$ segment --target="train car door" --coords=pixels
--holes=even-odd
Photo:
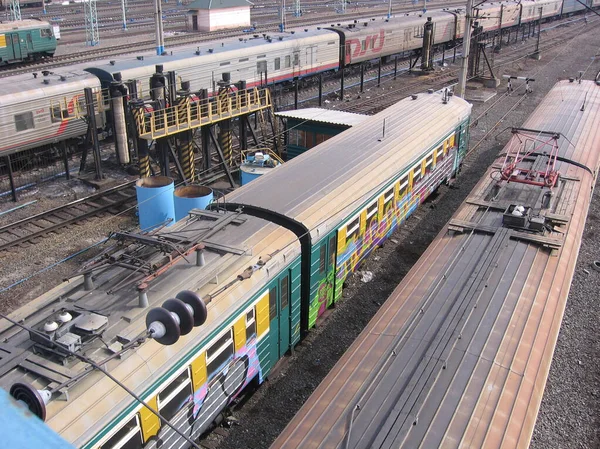
[[[311,300],[309,310],[309,328],[313,327],[318,319],[333,302],[335,295],[335,268],[337,241],[337,235],[334,231],[334,233],[323,239],[317,244],[313,248],[311,256],[311,287],[310,296]]]
[[[288,269],[279,279],[279,304],[280,308],[279,319],[279,357],[281,358],[287,351],[290,345],[290,283],[290,274]]]
[[[305,49],[306,53],[306,66],[305,70],[310,73],[315,67],[317,56],[317,47],[315,46],[310,46]]]
[[[293,71],[293,75],[294,77],[302,75],[301,74],[300,51],[299,50],[294,50],[292,56]]]
[[[33,41],[31,32],[27,32],[26,37],[27,55],[30,56],[31,56],[34,51]]]
[[[286,270],[276,281],[272,283],[269,289],[269,313],[270,325],[269,329],[272,360],[273,366],[278,359],[282,357],[288,349],[290,344],[290,308],[289,304],[290,292],[290,277],[289,270]]]
[[[22,54],[20,44],[20,40],[19,35],[18,33],[14,33],[9,36],[11,36],[11,40],[13,55],[13,59],[22,59]]]

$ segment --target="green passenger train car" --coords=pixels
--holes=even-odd
[[[36,20],[22,20],[24,21],[0,23],[0,64],[7,64],[30,60],[40,59],[53,56],[56,50],[57,42],[52,25],[48,22]]]
[[[153,233],[114,233],[102,253],[83,266],[77,275],[11,314],[11,321],[0,320],[0,352],[0,384],[72,445],[86,449],[149,449],[190,447],[206,431],[249,383],[262,384],[285,354],[292,350],[319,321],[326,309],[340,300],[346,277],[358,268],[366,255],[383,242],[438,186],[455,175],[466,151],[471,105],[456,96],[447,98],[437,91],[408,98],[340,134],[226,196],[209,211],[194,210],[172,226]]]

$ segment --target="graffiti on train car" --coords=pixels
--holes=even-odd
[[[180,410],[171,421],[181,426],[180,430],[186,433],[191,438],[196,438],[205,431],[223,407],[228,404],[258,375],[259,383],[264,381],[257,349],[257,337],[254,333],[245,344],[214,374],[199,388],[184,400],[180,406]],[[149,447],[170,447],[179,437],[169,426],[163,426],[157,436],[153,438]]]

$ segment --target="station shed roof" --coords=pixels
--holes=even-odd
[[[338,125],[354,126],[359,124],[369,118],[369,116],[361,114],[353,113],[342,111],[319,108],[306,108],[296,110],[286,111],[275,113],[278,117],[295,119],[329,124]]]
[[[202,10],[217,9],[246,6],[250,7],[251,5],[248,1],[244,0],[196,0],[188,5],[189,10]]]

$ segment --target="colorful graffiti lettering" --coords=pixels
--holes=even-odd
[[[359,265],[370,253],[376,247],[384,243],[392,234],[417,208],[444,179],[450,176],[453,169],[453,157],[448,157],[438,168],[425,176],[413,192],[409,192],[397,202],[389,204],[384,211],[382,219],[378,221],[376,216],[371,219],[362,235],[357,235],[347,242],[345,246],[339,247],[336,260],[335,295],[334,301],[338,301],[341,296],[343,284],[349,274],[355,271]]]

